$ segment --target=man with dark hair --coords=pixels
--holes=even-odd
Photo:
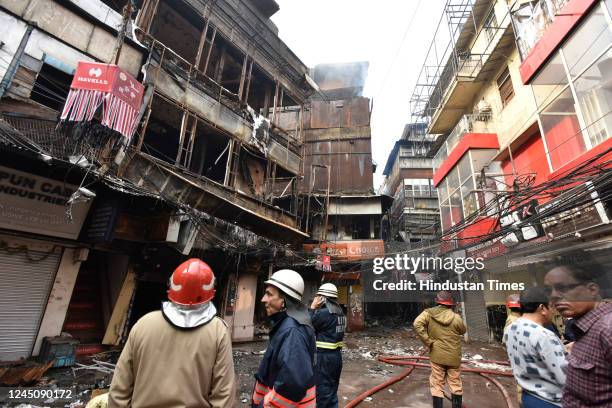
[[[522,389],[522,403],[524,408],[540,408],[561,406],[561,399],[565,376],[563,369],[566,363],[565,361],[563,345],[555,335],[543,326],[551,322],[552,312],[548,305],[548,299],[543,288],[530,288],[520,293],[520,301],[522,316],[509,326],[504,336],[504,341],[507,346],[507,350],[515,378]]]
[[[544,280],[544,285],[550,295],[551,302],[564,318],[572,318],[572,333],[576,338],[568,358],[567,379],[562,401],[564,408],[589,407],[612,407],[612,305],[602,302],[602,285],[600,281],[605,277],[597,265],[591,265],[587,262],[580,262],[580,267],[574,262],[561,262],[548,271]]]
[[[433,408],[442,408],[444,399],[444,387],[447,382],[452,394],[452,408],[462,408],[462,384],[460,375],[461,353],[461,337],[466,331],[466,327],[460,316],[453,312],[452,308],[455,304],[451,292],[441,291],[436,294],[436,307],[426,309],[415,319],[413,326],[418,336],[429,350],[431,371],[430,380],[430,389],[433,399]]]

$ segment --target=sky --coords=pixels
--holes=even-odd
[[[358,61],[368,61],[370,65],[364,95],[373,98],[372,126],[372,143],[373,159],[378,165],[373,184],[377,189],[383,179],[382,172],[394,143],[401,135],[404,126],[410,119],[409,101],[446,0],[311,0],[307,1],[287,0],[276,0],[281,9],[271,18],[279,29],[279,36],[307,66],[312,67],[317,64]]]

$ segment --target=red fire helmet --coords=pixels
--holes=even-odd
[[[209,265],[197,258],[193,258],[184,262],[177,267],[170,278],[168,294],[168,299],[176,304],[183,305],[198,305],[210,301],[215,296],[215,277],[213,272]]]
[[[520,308],[520,295],[518,294],[511,294],[507,296],[506,301],[506,306],[509,308]]]
[[[437,293],[435,301],[436,301],[436,304],[440,304],[449,306],[453,306],[456,304],[455,303],[452,296],[450,292],[446,291],[441,291]]]

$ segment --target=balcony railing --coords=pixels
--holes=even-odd
[[[464,115],[459,121],[455,127],[450,133],[445,142],[441,146],[433,160],[433,166],[435,172],[448,157],[448,156],[457,145],[464,135],[468,133],[493,133],[495,132],[491,123],[491,113],[481,113],[479,114],[472,114]]]
[[[79,160],[86,159],[91,162],[97,162],[103,160],[103,156],[108,157],[118,148],[118,143],[122,137],[119,133],[113,131],[96,122],[86,122],[69,125],[59,125],[56,120],[47,119],[10,113],[3,113],[0,118],[19,132],[20,142],[25,143],[35,150],[53,157],[62,159]]]
[[[529,54],[538,42],[569,0],[541,0],[536,3],[527,3],[523,4],[517,9],[512,12],[512,18],[515,29],[519,51],[523,59]]]
[[[435,85],[427,103],[426,112],[429,117],[433,116],[444,99],[446,92],[454,81],[462,79],[475,79],[481,71],[485,56],[481,54],[460,54],[451,57],[449,64],[444,67],[438,81]]]

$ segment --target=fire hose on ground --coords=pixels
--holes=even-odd
[[[389,386],[402,380],[407,377],[417,368],[430,368],[429,364],[420,363],[416,361],[409,360],[429,360],[429,357],[421,355],[415,356],[379,356],[378,361],[393,365],[410,367],[398,375],[364,392],[348,403],[345,408],[354,408],[362,402],[368,397]],[[491,376],[513,377],[513,373],[507,372],[467,367],[461,367],[461,372],[470,372],[478,374],[485,378],[495,385],[501,392],[506,402],[508,408],[516,408],[510,397],[507,391],[501,383]],[[484,360],[478,360],[479,363],[503,365],[507,366],[510,364],[506,361]],[[450,396],[445,392],[445,397],[450,400]],[[462,360],[464,364],[472,361]],[[464,403],[462,408],[466,408]]]

